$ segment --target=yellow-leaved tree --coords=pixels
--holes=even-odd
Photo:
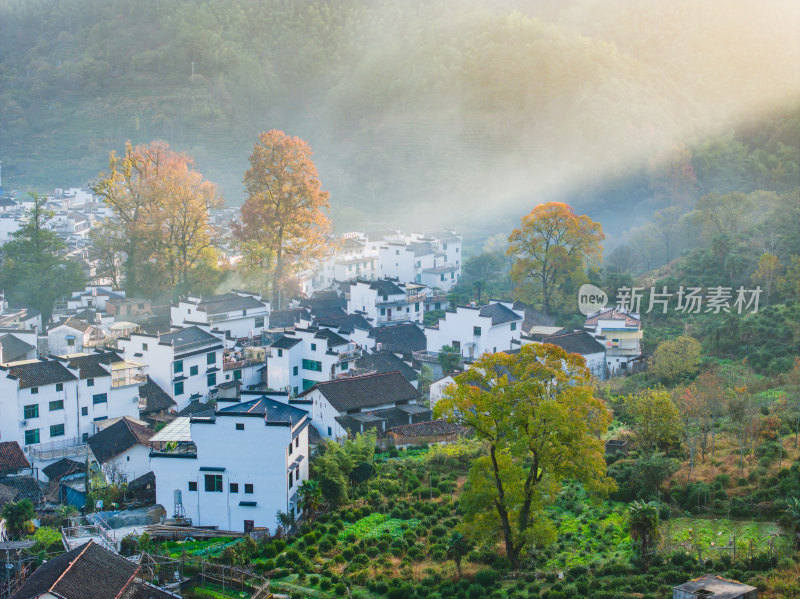
[[[515,259],[511,272],[512,279],[522,285],[530,284],[534,288],[527,294],[540,298],[544,312],[549,313],[553,297],[558,287],[571,274],[584,268],[590,260],[602,258],[601,242],[604,238],[601,225],[593,221],[587,215],[576,215],[569,205],[558,202],[550,202],[537,206],[522,218],[521,227],[514,230],[509,237],[508,255]]]
[[[590,374],[582,357],[549,344],[528,344],[516,354],[484,354],[450,386],[435,407],[436,415],[470,428],[485,447],[485,454],[474,460],[460,500],[465,514],[465,533],[486,540],[502,539],[507,557],[515,568],[519,568],[523,557],[532,549],[546,545],[555,539],[555,529],[543,508],[554,501],[564,479],[580,481],[588,491],[604,494],[614,488],[614,481],[607,477],[602,436],[611,422],[611,416],[604,402],[595,396]]]

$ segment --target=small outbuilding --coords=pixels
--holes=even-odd
[[[705,575],[673,588],[673,599],[758,599],[758,594],[757,588],[737,581],[725,579],[715,575]]]

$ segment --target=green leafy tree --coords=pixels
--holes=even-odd
[[[800,498],[796,497],[787,497],[787,506],[785,512],[785,519],[788,525],[788,527],[794,534],[794,543],[796,548],[800,548]]]
[[[461,366],[461,355],[453,346],[446,345],[441,348],[438,357],[438,361],[445,375],[448,375],[452,373]]]
[[[33,503],[27,499],[23,499],[17,502],[9,502],[3,507],[2,516],[10,533],[13,538],[17,538],[27,531],[28,523],[34,518],[35,514]]]
[[[625,400],[626,413],[632,422],[632,427],[639,446],[642,450],[649,454],[659,445],[675,441],[678,437],[680,429],[680,414],[668,391],[660,389],[646,389],[634,395],[628,396]]]
[[[469,543],[465,536],[460,531],[453,531],[447,543],[447,556],[453,559],[456,567],[458,580],[460,579],[462,574],[461,565],[462,560],[467,554],[470,548]]]
[[[555,530],[544,509],[557,494],[562,482],[566,478],[579,481],[591,492],[605,493],[613,489],[614,483],[607,476],[601,436],[611,421],[610,413],[603,401],[594,396],[590,374],[582,358],[553,345],[524,345],[518,354],[486,354],[477,360],[474,366],[459,376],[436,406],[436,415],[470,428],[485,447],[485,454],[474,460],[461,499],[466,525],[475,536],[488,540],[502,539],[507,557],[515,568],[521,567],[521,559],[533,549],[553,542]]]
[[[655,547],[654,547],[659,535],[659,513],[657,505],[653,502],[646,503],[642,501],[636,500],[629,505],[628,512],[628,523],[631,537],[634,542],[638,541],[639,546],[640,556],[646,568],[649,562]]]
[[[469,287],[472,291],[472,297],[476,302],[480,303],[484,300],[484,296],[487,292],[491,293],[503,274],[505,263],[503,255],[496,252],[486,252],[471,257],[464,262],[460,284]]]
[[[650,367],[650,373],[665,384],[672,384],[684,379],[695,377],[699,367],[702,350],[700,343],[695,339],[687,335],[683,335],[674,339],[665,341],[658,345],[654,353]]]
[[[20,229],[11,235],[11,239],[0,248],[2,259],[0,266],[0,288],[5,290],[7,300],[13,304],[22,304],[31,306],[41,312],[45,322],[49,319],[55,300],[83,287],[85,278],[79,264],[63,257],[66,246],[49,224],[54,214],[46,209],[46,198],[30,193],[34,205],[26,213],[27,220]]]

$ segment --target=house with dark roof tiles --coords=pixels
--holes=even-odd
[[[4,441],[0,443],[0,476],[4,476],[18,474],[25,470],[30,469],[30,464],[28,460],[25,456],[19,444],[15,441]]]
[[[271,349],[266,358],[266,376],[265,381],[267,388],[275,390],[289,390],[296,395],[317,383],[330,380],[350,374],[355,366],[355,361],[362,354],[355,344],[328,328],[297,328],[272,343]]]
[[[222,379],[223,355],[225,341],[220,335],[214,334],[198,326],[191,326],[156,335],[136,333],[118,340],[118,346],[127,360],[145,363],[148,367],[147,373],[152,381],[170,396],[176,403],[178,409],[182,409],[193,401],[206,401],[211,392]]]
[[[265,527],[274,531],[278,525],[276,512],[292,512],[299,518],[302,512],[297,493],[302,482],[308,479],[310,418],[306,410],[288,403],[287,395],[277,394],[261,395],[249,393],[240,401],[219,409],[189,416],[188,436],[184,424],[180,436],[182,449],[168,449],[167,444],[150,453],[151,465],[156,479],[156,502],[166,506],[174,505],[175,491],[180,491],[185,514],[195,526],[213,526],[223,530],[248,531],[255,527]],[[156,442],[171,435],[169,426],[152,439]]]
[[[438,352],[445,346],[455,347],[464,358],[475,359],[486,353],[493,353],[514,349],[514,342],[520,339],[524,313],[513,309],[512,303],[492,300],[489,304],[478,306],[458,306],[455,310],[447,311],[434,327],[426,327],[427,351]]]
[[[194,325],[206,326],[225,333],[234,338],[241,338],[259,334],[269,322],[270,304],[257,293],[237,290],[231,292],[202,298],[191,296],[181,300],[170,308],[171,323],[175,326],[188,327]]]
[[[122,418],[109,426],[102,429],[88,439],[88,444],[94,458],[103,471],[107,478],[114,478],[118,480],[132,480],[150,471],[149,457],[151,445],[150,438],[155,434],[153,430],[132,419]]]
[[[128,599],[180,599],[180,596],[147,583],[139,577],[140,567],[136,564],[99,545],[93,541],[89,542],[45,562],[34,571],[10,599],[32,599],[47,598],[70,599],[107,599],[111,598]]]
[[[313,425],[324,439],[339,439],[348,436],[348,425],[337,418],[346,417],[363,419],[371,412],[415,405],[421,397],[417,389],[406,380],[400,372],[393,372],[344,378],[317,384],[304,392],[294,401],[309,409]]]

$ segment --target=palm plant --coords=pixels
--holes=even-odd
[[[789,528],[794,532],[794,542],[796,547],[800,549],[800,498],[796,497],[788,497],[787,500],[786,517]]]
[[[322,491],[318,480],[304,480],[298,490],[299,500],[302,507],[308,514],[309,518],[320,509],[322,502]]]
[[[629,505],[628,512],[628,519],[630,534],[633,541],[639,541],[641,559],[646,569],[659,534],[659,527],[660,519],[657,504],[653,502],[646,502],[639,500],[635,500]]]
[[[35,513],[33,503],[27,499],[23,499],[18,502],[9,502],[3,508],[2,513],[2,517],[5,521],[12,538],[18,538],[26,531],[28,522],[35,517]]]

